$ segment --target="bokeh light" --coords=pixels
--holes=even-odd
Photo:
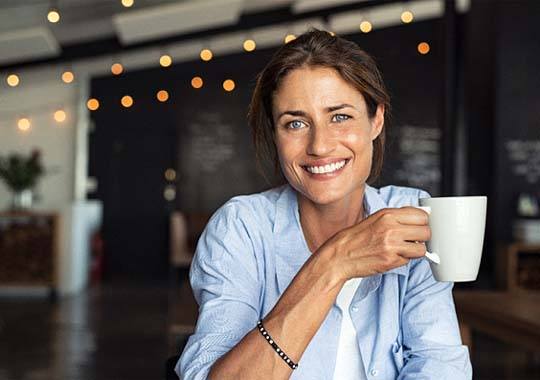
[[[201,77],[197,76],[196,76],[192,78],[191,83],[192,87],[196,89],[198,89],[202,87],[203,85],[203,80]]]
[[[420,54],[425,55],[429,53],[430,49],[430,45],[426,42],[422,42],[418,44],[417,49]]]
[[[134,102],[132,97],[128,95],[126,95],[121,98],[121,104],[126,108],[128,108],[132,106]]]

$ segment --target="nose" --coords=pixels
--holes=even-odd
[[[322,125],[311,128],[309,136],[309,140],[307,148],[307,154],[317,156],[324,156],[332,152],[335,148],[335,141],[332,135],[328,130],[327,126]]]

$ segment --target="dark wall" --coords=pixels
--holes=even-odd
[[[521,192],[538,193],[540,189],[540,120],[538,113],[540,102],[540,77],[537,72],[540,62],[540,34],[537,29],[540,18],[540,2],[533,0],[494,1],[473,0],[466,25],[465,79],[467,124],[468,130],[468,194],[488,194],[488,213],[485,249],[481,270],[493,279],[497,249],[502,245],[512,241],[512,222],[516,216],[516,200]]]
[[[538,71],[540,64],[540,34],[539,30],[540,12],[540,1],[503,1],[498,4],[497,15],[497,22],[498,35],[496,49],[495,81],[496,87],[494,108],[495,134],[495,172],[496,178],[494,182],[497,211],[496,235],[499,240],[507,241],[511,239],[511,231],[508,226],[516,213],[516,201],[520,192],[538,192],[540,188],[540,78]]]

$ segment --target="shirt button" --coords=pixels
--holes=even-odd
[[[357,312],[358,311],[358,307],[357,306],[353,306],[352,309],[353,312]]]
[[[379,372],[377,371],[379,370],[373,369],[372,369],[370,373],[371,373],[372,376],[377,376]]]

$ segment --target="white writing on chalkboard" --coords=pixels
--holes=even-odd
[[[440,130],[436,128],[422,127],[406,125],[397,128],[398,134],[399,152],[400,162],[395,174],[397,179],[411,186],[432,189],[432,191],[437,191],[440,179],[439,153],[440,149]]]
[[[540,180],[540,140],[511,140],[506,142],[505,146],[507,150],[509,159],[512,169],[514,175],[525,178],[528,183],[535,184]]]

